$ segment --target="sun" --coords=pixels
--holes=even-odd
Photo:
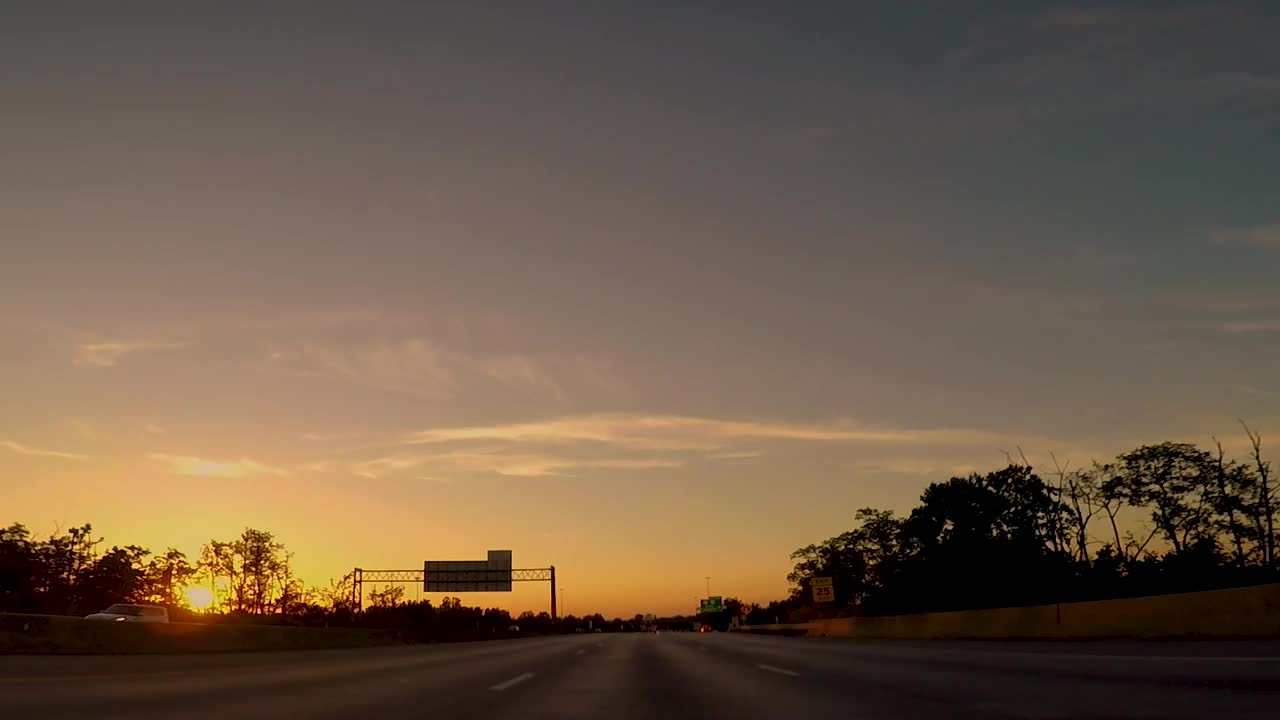
[[[184,594],[188,602],[193,609],[199,611],[207,610],[213,603],[213,594],[210,589],[201,585],[194,585],[187,587]]]

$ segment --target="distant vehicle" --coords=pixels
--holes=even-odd
[[[169,619],[167,610],[164,606],[133,604],[119,604],[114,604],[102,611],[85,616],[86,620],[119,622],[168,623]]]
[[[601,633],[604,631],[600,628],[594,628],[593,631],[595,633]]]
[[[712,626],[704,624],[699,627],[699,632],[712,632]]]
[[[520,632],[520,629],[518,625],[511,625],[508,629],[509,632]]]

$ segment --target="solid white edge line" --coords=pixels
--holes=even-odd
[[[1061,653],[1052,654],[1021,651],[1012,651],[1004,654],[1013,655],[1050,657],[1058,659],[1113,660],[1130,660],[1148,662],[1280,662],[1280,656],[1156,656],[1122,655],[1083,654]]]
[[[757,668],[771,672],[792,677],[798,677],[799,673],[789,670],[766,664],[757,664]]]
[[[515,685],[525,681],[533,677],[535,673],[524,673],[501,683],[491,686],[490,690],[495,691],[503,691]]]

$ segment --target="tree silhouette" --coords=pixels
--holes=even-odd
[[[854,529],[792,552],[791,597],[748,612],[748,623],[806,619],[824,611],[878,614],[987,607],[1192,590],[1280,580],[1274,553],[1276,500],[1268,462],[1262,458],[1261,439],[1245,426],[1253,451],[1247,464],[1228,459],[1216,439],[1214,451],[1174,442],[1145,445],[1117,456],[1116,460],[1073,470],[1054,459],[1056,482],[1045,482],[1029,465],[1012,463],[1001,470],[929,484],[908,516],[899,520],[891,511],[864,508],[856,512]],[[813,577],[832,577],[837,602],[819,607],[810,602],[809,583]]]
[[[375,587],[369,594],[369,602],[371,607],[378,608],[393,608],[403,603],[405,592],[405,587],[398,585],[387,585],[384,589],[380,590]]]

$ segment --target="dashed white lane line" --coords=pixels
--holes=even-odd
[[[973,708],[984,714],[997,714],[1023,718],[1027,720],[1058,720],[1071,717],[1070,713],[1059,710],[1037,706],[1033,707],[1029,704],[1014,704],[995,701],[987,701],[974,704]]]
[[[757,664],[757,667],[763,670],[787,676],[794,677],[799,676],[799,673],[789,670],[766,664]]]
[[[523,673],[505,681],[492,686],[489,690],[496,691],[503,691],[512,687],[533,677],[534,673]]]

